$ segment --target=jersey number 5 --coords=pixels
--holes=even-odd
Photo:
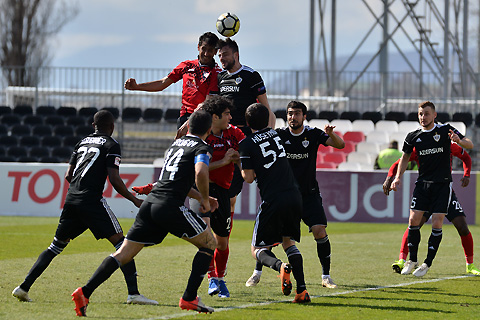
[[[279,151],[278,157],[284,157],[287,155],[283,146],[280,142],[281,138],[277,136],[273,138],[276,143],[277,148],[275,150],[275,146],[272,146],[269,141],[267,141],[259,145],[261,149],[263,157],[265,158],[269,156],[273,156],[273,160],[263,166],[267,169],[270,168],[275,162],[277,159],[277,154]],[[267,150],[270,146],[273,147],[269,149],[271,150]]]

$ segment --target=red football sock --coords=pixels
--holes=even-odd
[[[215,268],[215,263],[214,258],[212,258],[210,264],[208,271],[208,279],[212,278],[212,277],[216,278],[217,276],[217,274]]]
[[[408,228],[407,228],[403,235],[401,247],[400,251],[399,258],[400,259],[406,260],[408,255],[409,250],[408,247],[408,243],[407,239],[408,235]]]
[[[215,262],[215,266],[217,277],[220,278],[224,277],[226,271],[229,254],[229,247],[227,247],[226,250],[221,251],[223,250],[216,249],[215,252],[214,258]]]
[[[474,248],[473,238],[470,232],[469,234],[465,236],[461,236],[461,240],[465,255],[466,259],[466,262],[469,264],[473,263],[473,258],[474,252],[473,248]]]

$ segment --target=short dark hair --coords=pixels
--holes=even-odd
[[[219,39],[217,45],[217,49],[221,49],[226,46],[232,49],[233,52],[239,52],[239,48],[237,44],[234,40],[232,40],[229,38],[225,39],[227,40]]]
[[[202,109],[199,109],[192,113],[188,120],[189,130],[191,134],[200,136],[205,134],[211,128],[212,122],[212,117],[209,113]]]
[[[97,112],[96,112],[93,117],[93,124],[99,129],[108,129],[110,126],[112,124],[116,121],[113,115],[110,111],[106,110],[101,110]]]
[[[207,98],[203,103],[201,107],[202,109],[206,111],[213,116],[214,114],[216,115],[220,118],[222,118],[222,113],[227,109],[232,110],[233,108],[233,102],[229,99],[221,96],[215,95],[213,96],[207,96]]]
[[[423,101],[425,102],[421,102],[418,107],[420,108],[431,107],[435,112],[435,104],[434,106],[433,102],[429,101]]]
[[[199,39],[198,45],[200,46],[204,43],[213,47],[216,48],[219,40],[217,36],[214,33],[210,32],[206,32],[200,36]]]
[[[249,127],[255,130],[260,130],[268,127],[269,115],[269,111],[267,107],[260,103],[253,103],[246,109],[245,116],[246,121]]]
[[[297,109],[301,109],[302,110],[302,114],[305,115],[307,112],[307,108],[302,102],[296,101],[290,101],[287,106],[287,110],[289,108]]]

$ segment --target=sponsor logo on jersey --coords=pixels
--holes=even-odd
[[[241,83],[243,80],[241,77],[237,77],[235,80],[235,82],[237,85]]]
[[[97,144],[101,145],[105,144],[107,140],[105,138],[101,137],[87,137],[83,139],[80,144]]]
[[[236,86],[222,86],[220,89],[220,91],[221,93],[226,92],[239,92],[240,90],[240,88]]]
[[[218,143],[220,144],[215,144],[214,143],[213,148],[219,148],[224,147],[224,144],[222,143]]]
[[[301,154],[287,153],[287,158],[290,159],[296,160],[307,159],[309,158],[309,154],[307,153]]]
[[[423,150],[419,150],[418,153],[418,154],[422,156],[431,154],[442,153],[443,151],[443,147],[438,147],[440,148],[432,148]]]
[[[116,166],[120,166],[121,160],[121,158],[119,157],[115,157],[114,163]]]
[[[304,140],[303,142],[302,140],[302,146],[305,148],[307,148],[309,144],[309,141],[308,140]]]
[[[440,139],[440,135],[436,132],[434,136],[433,137],[436,142],[438,142]]]

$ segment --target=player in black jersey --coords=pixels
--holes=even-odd
[[[268,126],[273,129],[275,125],[275,116],[271,110],[267,98],[265,85],[261,76],[258,72],[251,68],[240,63],[239,58],[239,49],[237,43],[229,38],[225,40],[221,39],[217,42],[218,52],[218,56],[224,70],[218,74],[218,86],[220,95],[233,100],[234,107],[231,111],[232,118],[231,124],[240,128],[247,137],[252,132],[247,125],[245,119],[245,112],[248,106],[254,103],[259,102],[268,108],[269,112]],[[233,214],[235,207],[236,197],[241,191],[243,184],[243,180],[239,169],[236,165],[231,185],[229,189],[229,193],[231,200],[231,213]]]
[[[106,238],[118,249],[122,245],[124,238],[122,229],[114,214],[109,207],[102,195],[107,176],[112,185],[118,193],[135,204],[135,206],[140,207],[142,200],[136,198],[129,192],[119,174],[119,167],[121,160],[121,154],[120,145],[111,136],[114,130],[114,116],[106,110],[101,110],[94,115],[93,122],[95,132],[84,138],[75,146],[65,177],[70,184],[54,239],[48,248],[42,252],[21,285],[11,293],[21,301],[31,301],[28,295],[28,291],[36,280],[49,265],[54,258],[63,251],[70,241],[90,229],[97,239]],[[128,289],[127,303],[142,304],[158,304],[158,302],[148,299],[139,293],[137,285],[135,261],[132,261],[122,267]]]
[[[405,171],[414,147],[417,152],[419,160],[419,172],[412,198],[409,221],[408,244],[410,257],[400,273],[404,275],[412,273],[418,277],[424,276],[431,266],[442,239],[442,228],[443,220],[448,211],[448,208],[452,194],[452,184],[450,152],[451,140],[465,149],[473,149],[473,143],[449,124],[441,125],[435,123],[436,113],[434,104],[428,100],[419,104],[418,115],[421,128],[411,132],[406,136],[403,147],[403,153],[396,176],[390,188],[395,191],[401,186],[401,177]],[[423,263],[418,267],[417,256],[420,239],[420,223],[425,211],[432,213],[432,232],[429,239],[427,256]]]
[[[292,272],[297,282],[297,293],[293,302],[303,303],[311,301],[306,289],[303,271],[303,258],[294,241],[300,241],[300,215],[302,211],[302,198],[295,178],[287,159],[283,143],[276,131],[268,127],[269,110],[259,102],[248,107],[245,115],[247,123],[254,132],[240,143],[240,154],[242,169],[242,176],[247,183],[251,183],[256,180],[260,191],[262,202],[258,210],[254,228],[252,243],[252,255],[256,260],[280,273],[283,294],[288,296],[291,292],[292,286],[290,279],[290,272]],[[281,243],[288,258],[289,264],[284,263],[269,249]]]
[[[146,246],[161,243],[166,236],[170,233],[191,243],[199,248],[193,260],[192,268],[186,289],[179,303],[181,309],[195,310],[199,312],[212,313],[214,309],[204,305],[197,295],[198,289],[209,267],[216,245],[213,235],[202,218],[184,206],[187,195],[200,201],[203,211],[215,210],[218,205],[215,199],[209,197],[209,179],[208,166],[211,154],[210,148],[204,141],[210,131],[212,120],[211,115],[203,110],[199,110],[191,115],[189,119],[190,134],[175,141],[167,151],[167,156],[158,181],[141,206],[134,223],[130,229],[122,246],[113,254],[107,257],[98,268],[85,286],[77,288],[72,295],[76,306],[77,316],[85,316],[89,298],[95,289],[110,277],[119,267],[128,263]],[[192,188],[194,181],[199,191]]]
[[[304,126],[304,122],[306,119],[307,108],[303,103],[296,101],[291,101],[287,106],[287,115],[288,127],[275,129],[284,143],[286,154],[301,192],[303,205],[302,219],[312,233],[317,244],[317,253],[323,269],[322,280],[323,287],[332,288],[337,287],[330,276],[330,267],[331,245],[326,231],[327,221],[316,177],[316,165],[317,151],[320,144],[333,147],[341,150],[345,145],[344,141],[336,134],[333,131],[335,126],[325,125],[325,131],[314,127]],[[260,281],[262,266],[258,261],[253,274],[246,282],[246,286],[254,286]]]

